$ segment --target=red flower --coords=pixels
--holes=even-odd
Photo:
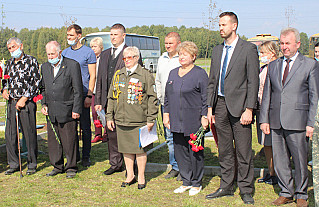
[[[38,101],[43,99],[43,95],[41,94],[38,95],[33,98],[33,100],[35,103],[38,102]]]
[[[196,135],[192,133],[191,135],[190,133],[190,137],[192,140],[196,140],[197,139],[197,135]]]
[[[8,75],[4,75],[3,79],[4,78],[5,79],[9,79],[11,77]]]
[[[94,123],[95,127],[100,128],[102,128],[103,127],[100,121],[101,120],[94,120]]]
[[[192,148],[192,151],[197,152],[199,151],[198,147],[194,145]]]
[[[191,139],[187,142],[192,146],[194,145]]]
[[[199,146],[198,147],[199,150],[203,150],[205,148],[201,145]]]

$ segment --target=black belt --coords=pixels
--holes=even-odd
[[[218,99],[226,100],[225,99],[225,97],[223,96],[219,96],[218,94]]]

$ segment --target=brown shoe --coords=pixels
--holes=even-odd
[[[288,198],[281,196],[280,197],[276,199],[276,200],[272,202],[273,205],[277,205],[277,206],[289,203],[292,203],[293,202],[293,198]]]
[[[308,205],[307,201],[304,199],[297,199],[297,207],[307,207]]]

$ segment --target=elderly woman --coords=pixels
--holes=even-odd
[[[264,149],[266,160],[268,166],[269,172],[263,178],[259,179],[258,178],[258,183],[264,183],[272,185],[274,185],[278,183],[277,176],[276,178],[274,167],[272,151],[272,141],[271,136],[270,134],[266,135],[261,131],[259,123],[259,107],[256,108],[258,108],[256,112],[257,130],[258,140],[259,144],[264,145]],[[278,58],[279,54],[279,51],[275,43],[271,41],[266,41],[259,46],[260,59],[261,63],[266,64],[261,67],[259,76],[260,80],[260,83],[258,95],[258,106],[260,106],[261,105],[264,86],[267,74],[268,68],[268,64],[272,61]]]
[[[136,181],[133,168],[135,157],[137,161],[138,173],[138,189],[142,189],[146,187],[146,183],[144,175],[147,159],[146,149],[139,146],[139,129],[143,126],[147,125],[149,132],[154,125],[158,110],[156,105],[157,101],[155,90],[155,83],[154,78],[150,72],[138,64],[139,56],[139,51],[137,47],[126,47],[123,52],[125,67],[115,72],[110,88],[108,96],[107,115],[107,126],[112,132],[116,124],[116,129],[118,140],[118,148],[119,152],[123,153],[127,174],[126,180],[122,183],[121,187],[125,187],[135,183]]]
[[[95,54],[97,59],[96,68],[96,75],[97,77],[99,64],[100,55],[104,48],[103,45],[103,39],[100,37],[96,37],[91,40],[90,45],[91,49],[93,50]],[[101,141],[103,141],[102,134],[102,128],[99,128],[95,126],[95,137],[91,142],[91,143],[95,143]],[[96,82],[95,85],[93,93],[92,100],[91,104],[92,112],[93,119],[94,121],[98,119],[97,117],[97,113],[94,106],[94,102],[96,89]],[[106,129],[105,132],[106,134]]]
[[[189,195],[192,196],[200,192],[202,187],[201,185],[204,167],[204,155],[203,150],[196,152],[192,151],[191,146],[188,142],[190,139],[190,134],[197,132],[201,125],[205,130],[208,126],[207,113],[207,103],[206,105],[208,78],[207,73],[201,68],[195,65],[194,64],[198,52],[198,48],[193,42],[185,41],[179,45],[177,49],[179,56],[180,67],[174,69],[170,72],[166,86],[165,95],[165,99],[163,121],[165,126],[170,129],[173,134],[174,147],[176,160],[179,167],[183,185],[173,191],[176,193],[182,193],[189,189]]]

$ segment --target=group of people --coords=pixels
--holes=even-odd
[[[81,27],[75,24],[67,28],[68,48],[62,51],[59,43],[51,40],[46,46],[48,61],[41,66],[41,73],[36,59],[24,53],[22,41],[15,37],[8,39],[7,46],[13,58],[8,61],[4,74],[10,77],[3,81],[3,97],[8,100],[6,131],[7,157],[10,168],[4,173],[8,175],[18,171],[19,165],[17,149],[17,116],[28,146],[28,175],[35,174],[37,165],[37,149],[35,116],[36,104],[32,100],[39,92],[43,95],[41,112],[47,116],[49,159],[54,168],[47,176],[52,176],[66,172],[66,178],[75,178],[77,170],[77,162],[81,160],[79,149],[79,137],[77,131],[78,119],[82,132],[82,166],[89,167],[91,163],[90,158],[91,142],[108,141],[108,148],[110,168],[103,172],[107,175],[123,171],[123,160],[126,168],[126,178],[120,187],[127,187],[138,182],[138,189],[146,188],[145,171],[147,159],[146,151],[153,145],[142,148],[139,143],[139,129],[145,125],[150,132],[154,126],[159,108],[162,113],[166,139],[169,151],[169,159],[172,169],[165,178],[176,177],[184,183],[173,192],[182,193],[188,190],[190,196],[198,194],[202,189],[202,180],[204,172],[204,150],[193,151],[189,142],[190,136],[200,129],[209,129],[209,124],[215,126],[218,138],[219,163],[221,168],[220,187],[214,192],[205,196],[207,200],[234,195],[234,183],[237,182],[242,200],[246,204],[253,204],[254,176],[252,145],[252,127],[255,113],[257,120],[258,140],[264,147],[269,174],[257,181],[274,185],[278,183],[281,189],[280,197],[273,202],[274,206],[293,202],[295,198],[298,206],[307,206],[307,192],[308,180],[307,159],[309,140],[314,133],[314,143],[318,143],[318,137],[314,129],[318,124],[316,117],[318,103],[319,67],[317,61],[305,57],[298,52],[300,45],[299,32],[293,28],[282,29],[280,36],[280,46],[283,57],[279,57],[279,51],[273,42],[265,42],[259,47],[260,61],[265,64],[261,69],[256,46],[242,39],[237,35],[238,19],[234,12],[222,12],[219,17],[219,30],[224,42],[214,47],[212,52],[210,74],[194,64],[198,54],[198,48],[193,42],[187,41],[182,42],[179,34],[175,32],[168,33],[165,38],[165,51],[159,59],[155,79],[147,69],[143,68],[141,55],[137,47],[128,47],[125,43],[125,27],[121,24],[113,24],[110,33],[112,47],[103,51],[103,39],[98,37],[90,42],[91,49],[80,42],[82,32]],[[91,141],[90,107],[92,107],[93,120],[97,120],[97,112],[104,110],[106,114],[106,126],[103,136],[101,129],[96,129],[95,136]],[[289,158],[292,157],[295,168],[295,187]],[[137,180],[134,169],[135,160],[138,168]],[[63,160],[63,152],[66,156],[67,164]],[[315,58],[319,58],[319,46],[318,51]],[[314,166],[319,163],[314,158]],[[202,138],[201,147],[205,146]],[[161,107],[157,106],[159,100]]]

